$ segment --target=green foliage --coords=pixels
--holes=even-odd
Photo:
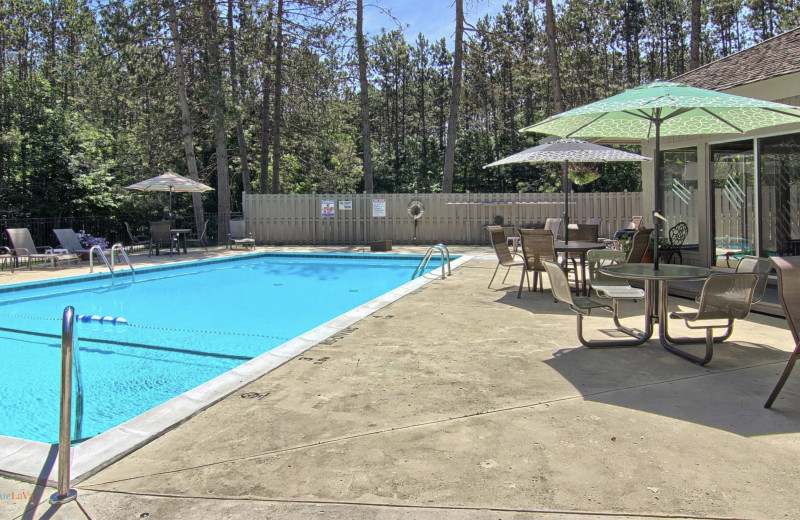
[[[64,1],[0,2],[0,206],[5,214],[41,216],[132,213],[157,214],[166,208],[167,197],[129,192],[123,186],[169,170],[187,173],[178,99],[176,60],[164,0]],[[553,114],[542,1],[509,0],[496,16],[479,19],[466,35],[463,86],[456,147],[454,191],[562,191],[560,165],[514,165],[485,170],[482,165],[536,144],[533,136],[517,130]],[[362,141],[357,74],[354,55],[352,2],[332,0],[284,0],[280,133],[280,187],[283,192],[350,192],[363,190]],[[270,177],[275,130],[276,2],[272,0],[235,1],[229,37],[225,3],[215,3],[220,11],[220,45],[229,53],[226,37],[236,40],[239,93],[233,99],[229,56],[223,56],[220,65],[225,102],[230,185],[217,186],[212,93],[202,2],[176,2],[191,124],[200,179],[218,189],[203,197],[206,209],[215,212],[218,193],[230,189],[232,211],[241,210],[242,172],[234,116],[241,114],[254,191],[268,191],[261,181],[262,155]],[[398,30],[368,35],[371,136],[376,192],[441,191],[453,58],[444,40],[430,41],[421,35],[409,43]],[[688,69],[689,0],[572,0],[555,4],[562,82],[567,108],[587,103],[656,78],[669,78]],[[798,0],[718,0],[703,3],[701,61],[706,62],[775,35],[798,23]],[[638,191],[641,187],[639,163],[605,163],[597,166],[600,178],[574,191]],[[190,214],[190,195],[175,195],[177,212]],[[261,149],[264,129],[270,148]]]

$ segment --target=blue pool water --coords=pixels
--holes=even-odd
[[[181,267],[139,270],[133,283],[128,275],[116,278],[70,279],[68,283],[30,286],[23,290],[0,290],[0,354],[3,376],[0,381],[0,434],[51,443],[58,438],[61,317],[66,306],[73,306],[77,315],[123,317],[129,325],[77,321],[75,326],[84,394],[83,438],[91,437],[142,413],[408,281],[420,258],[412,256],[360,255],[269,255],[231,261],[197,262]]]

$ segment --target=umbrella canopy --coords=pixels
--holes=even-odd
[[[484,168],[514,163],[557,162],[562,163],[562,183],[565,195],[564,208],[564,231],[565,242],[568,243],[569,215],[568,209],[570,185],[568,177],[568,162],[593,162],[632,161],[647,161],[651,158],[599,145],[578,139],[564,138],[539,145],[498,160],[483,167]]]
[[[178,192],[201,193],[215,189],[214,188],[180,175],[173,172],[168,172],[161,175],[135,183],[125,188],[141,191],[164,191],[170,193],[169,204],[169,214],[171,220],[172,214],[172,192]]]
[[[648,85],[637,87],[600,101],[558,114],[521,130],[567,137],[590,137],[655,139],[654,164],[654,216],[659,211],[658,189],[660,182],[660,136],[742,133],[761,128],[800,122],[800,109],[793,106],[707,90],[670,82],[654,82]],[[658,268],[657,239],[654,254],[654,268]],[[655,231],[658,235],[658,221],[654,218]]]

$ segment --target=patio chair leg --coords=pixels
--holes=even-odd
[[[712,359],[713,353],[713,347],[715,340],[713,336],[713,329],[717,327],[708,327],[706,329],[705,342],[706,348],[704,357],[696,356],[684,350],[678,348],[665,341],[663,337],[661,339],[662,346],[667,350],[677,355],[693,362],[701,366],[707,364]],[[729,320],[729,329],[732,329],[732,320]],[[684,341],[681,343],[689,343],[689,341]],[[680,338],[683,339],[690,339],[688,338]],[[696,343],[699,341],[693,341]]]
[[[618,311],[619,307],[619,301],[616,299],[612,299],[612,311],[613,313],[612,318],[617,330],[633,337],[640,338],[644,336],[645,332],[622,325],[619,319]],[[646,315],[645,319],[646,321],[649,319]],[[645,328],[647,327],[647,323],[645,323]]]
[[[487,288],[491,288],[491,285],[495,277],[500,266],[500,265],[499,261],[495,268],[493,275],[490,280],[489,284],[488,284]],[[506,277],[507,275],[509,273],[506,273]],[[505,277],[504,280],[505,282]]]
[[[519,299],[521,298],[521,294],[524,280],[527,273],[527,269],[523,265],[522,273],[519,285],[517,297]],[[535,282],[535,277],[534,279],[534,284]]]
[[[583,314],[577,313],[577,332],[578,338],[582,345],[588,348],[600,348],[623,347],[628,347],[639,346],[645,343],[649,338],[643,334],[640,336],[635,336],[629,340],[621,340],[617,339],[605,340],[588,340],[584,338],[583,331]]]
[[[798,344],[789,359],[786,366],[775,387],[769,397],[764,406],[766,408],[770,408],[779,394],[793,369],[794,366],[800,356],[800,344]]]

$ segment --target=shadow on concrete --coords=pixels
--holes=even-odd
[[[544,362],[561,374],[587,400],[633,409],[702,425],[747,437],[800,432],[800,400],[799,383],[790,379],[785,391],[773,409],[764,409],[763,405],[783,370],[790,353],[765,344],[750,341],[781,324],[782,320],[767,316],[751,315],[746,324],[737,322],[731,339],[715,346],[713,359],[707,366],[699,366],[669,353],[661,347],[657,335],[640,347],[589,349],[580,345],[577,338],[575,314],[563,303],[554,303],[550,292],[536,293],[524,291],[520,299],[516,299],[516,290],[505,287],[498,291],[498,302],[531,312],[537,322],[547,324],[548,333],[564,335],[564,346]],[[604,333],[612,334],[613,326],[606,312],[584,320],[585,331],[591,336]],[[623,307],[624,324],[641,328],[640,304]],[[676,322],[674,334],[698,336],[696,331],[688,331]],[[690,307],[691,302],[677,298],[676,305]],[[683,346],[704,350],[704,344]]]

